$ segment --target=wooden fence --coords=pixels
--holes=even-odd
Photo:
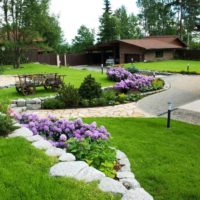
[[[186,49],[184,50],[177,50],[176,53],[176,58],[180,59],[191,60],[200,60],[200,50],[190,50]]]

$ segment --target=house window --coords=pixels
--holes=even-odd
[[[156,54],[156,58],[162,58],[163,56],[163,51],[156,51],[155,54]]]

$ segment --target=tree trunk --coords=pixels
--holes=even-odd
[[[20,67],[21,59],[21,48],[17,47],[16,46],[14,53],[14,61],[13,66],[16,70],[17,69]]]

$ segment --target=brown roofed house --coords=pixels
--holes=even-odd
[[[117,40],[110,42],[97,45],[91,48],[87,49],[88,54],[89,64],[100,64],[105,63],[106,60],[111,58],[115,60],[115,64],[122,63],[128,63],[134,61],[134,62],[145,61],[149,61],[168,60],[173,59],[175,54],[175,50],[179,49],[183,49],[188,46],[176,36],[149,36],[151,37],[146,37],[142,39],[131,39]]]

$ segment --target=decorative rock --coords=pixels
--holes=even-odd
[[[127,189],[131,189],[140,188],[140,184],[139,183],[136,179],[132,178],[129,178],[125,179],[120,179],[120,181]]]
[[[109,192],[116,193],[125,194],[127,190],[123,185],[123,184],[113,179],[106,177],[102,179],[99,185],[98,185],[101,190],[105,192]]]
[[[35,136],[27,137],[26,139],[31,142],[36,142],[42,140],[44,140],[42,136],[38,135],[33,135]]]
[[[12,104],[8,107],[13,108],[17,107],[17,104]]]
[[[131,170],[130,166],[123,166],[120,170],[120,172],[131,172]]]
[[[18,107],[25,107],[26,104],[26,100],[24,99],[18,99],[17,103]]]
[[[64,154],[66,152],[64,150],[59,148],[54,147],[50,147],[52,148],[47,149],[45,153],[49,156],[60,156]]]
[[[70,153],[66,153],[62,154],[59,158],[59,161],[66,162],[75,161],[76,159],[74,155]]]
[[[85,168],[88,168],[88,164],[82,161],[77,161],[73,162],[61,162],[57,164],[55,164],[52,168],[51,166],[50,172],[51,176],[62,176],[71,177],[75,178],[78,173]]]
[[[125,166],[130,167],[130,160],[129,162],[128,158],[125,158],[121,159],[117,162],[120,162],[118,163]]]
[[[31,144],[33,145],[33,146],[39,149],[46,149],[44,150],[51,148],[52,146],[53,145],[49,142],[45,140],[40,140]]]
[[[153,200],[153,197],[149,194],[142,188],[138,188],[134,190],[128,190],[126,194],[122,197],[122,200]]]
[[[82,180],[86,182],[90,182],[100,180],[105,177],[105,174],[92,167],[87,167],[85,168],[78,173],[75,178],[79,180]]]
[[[128,178],[135,178],[134,174],[133,173],[128,171],[123,171],[125,172],[117,172],[117,178],[121,179]]]
[[[26,138],[32,136],[33,134],[30,130],[24,127],[20,128],[16,130],[11,134],[8,136],[12,138],[15,137],[22,137]]]
[[[41,104],[28,104],[26,105],[28,110],[36,110],[41,109]]]
[[[36,104],[41,104],[41,99],[39,98],[35,98],[34,100],[33,98],[33,102]]]
[[[126,153],[121,152],[123,151],[117,150],[116,153],[116,158],[119,160],[126,158],[128,157],[124,154]]]

